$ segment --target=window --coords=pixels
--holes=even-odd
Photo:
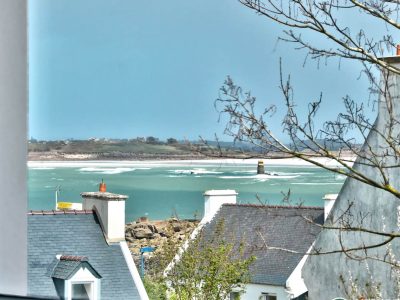
[[[268,293],[262,293],[260,297],[259,296],[259,300],[277,300],[277,298],[276,294]]]
[[[68,300],[98,300],[99,298],[99,293],[100,291],[99,280],[97,279],[93,281],[82,281],[68,280],[64,283],[66,283],[67,294],[66,292],[65,299]]]
[[[72,283],[71,299],[74,300],[92,300],[93,298],[93,283]]]

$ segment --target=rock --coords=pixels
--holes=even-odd
[[[126,224],[126,229],[125,236],[129,247],[136,264],[140,257],[140,248],[151,246],[156,248],[156,252],[150,255],[146,260],[152,261],[158,265],[157,259],[162,258],[162,254],[165,246],[171,244],[176,244],[177,246],[181,245],[184,241],[196,227],[198,222],[187,220],[179,220],[175,218],[163,221],[148,221],[147,223],[141,222],[133,222]]]
[[[146,228],[138,228],[140,229],[135,230],[134,234],[137,239],[149,238],[153,238],[153,233],[150,229]]]
[[[160,231],[158,232],[162,237],[166,237],[167,238],[171,237],[171,234],[166,231]]]
[[[173,223],[172,225],[174,232],[180,232],[182,230],[182,226],[178,223]]]
[[[139,223],[135,224],[132,228],[133,230],[141,228],[144,229],[148,229],[149,225],[148,224]]]
[[[158,233],[157,227],[155,225],[149,224],[147,225],[150,230],[154,233]]]

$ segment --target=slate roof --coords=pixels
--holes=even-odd
[[[280,250],[270,249],[266,250],[265,243],[270,247],[277,247],[285,249],[292,250],[302,253],[306,253],[320,231],[319,227],[306,221],[303,217],[308,217],[316,223],[322,224],[324,219],[324,208],[308,207],[272,206],[237,204],[225,204],[220,209],[211,222],[204,227],[204,238],[210,237],[217,223],[223,221],[223,236],[238,243],[243,242],[245,246],[245,253],[255,255],[257,258],[250,268],[251,283],[281,286],[285,286],[286,281],[301,259],[303,255]]]
[[[102,278],[93,267],[89,264],[87,257],[77,256],[61,256],[60,260],[59,258],[54,258],[53,262],[49,266],[46,273],[49,277],[58,279],[67,280],[71,278],[80,268],[84,267],[90,270],[91,273],[97,278]]]
[[[56,255],[62,255],[85,256],[101,277],[101,300],[116,299],[140,299],[139,295],[121,250],[119,243],[108,245],[106,242],[98,220],[96,214],[90,211],[63,214],[56,212],[34,213],[28,214],[28,291],[29,295],[41,297],[58,297],[52,277],[48,276]]]

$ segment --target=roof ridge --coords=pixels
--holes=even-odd
[[[320,210],[324,210],[324,208],[323,207],[313,206],[292,205],[270,205],[258,204],[244,203],[240,204],[236,203],[226,203],[222,205],[225,206],[235,206],[244,207],[263,208],[276,208],[295,209],[301,209]]]
[[[39,210],[33,211],[35,210],[30,210],[28,213],[28,215],[70,215],[93,214],[93,210]]]
[[[88,261],[88,257],[86,256],[70,255],[61,255],[59,259],[60,260],[71,261],[75,261],[79,262]]]

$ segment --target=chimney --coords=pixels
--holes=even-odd
[[[83,200],[82,208],[85,210],[92,210],[96,211],[98,217],[106,239],[108,243],[112,243],[116,242],[125,241],[125,202],[128,196],[105,192],[85,192],[80,194]]]
[[[324,221],[326,220],[329,214],[329,213],[333,206],[338,195],[339,194],[327,194],[323,197],[324,203]]]
[[[203,217],[202,222],[207,222],[211,221],[214,216],[223,204],[236,204],[236,198],[238,194],[235,190],[209,190],[204,192],[204,208],[205,208]]]

